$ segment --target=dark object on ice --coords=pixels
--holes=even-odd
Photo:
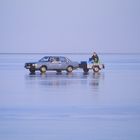
[[[87,61],[81,61],[80,65],[79,63],[79,67],[80,69],[81,67],[86,74],[89,70],[87,67]]]

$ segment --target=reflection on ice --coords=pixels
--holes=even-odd
[[[100,80],[104,80],[104,73],[93,73],[93,81],[91,83],[92,86],[97,86],[95,87],[99,86]]]
[[[84,86],[87,85],[91,87],[92,85],[93,89],[96,89],[96,91],[99,87],[101,81],[104,80],[104,73],[87,73],[79,72],[67,73],[63,73],[47,72],[49,73],[41,74],[40,73],[34,74],[28,74],[30,75],[26,74],[25,76],[27,84],[36,84],[36,82],[41,86],[46,86],[46,88],[51,86],[56,87],[61,87],[70,86],[72,85],[76,87],[77,85],[77,88],[80,88],[80,86]]]

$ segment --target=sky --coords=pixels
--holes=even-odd
[[[0,0],[0,53],[74,53],[90,53],[94,51],[101,53],[140,53],[140,0]]]

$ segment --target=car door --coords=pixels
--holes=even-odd
[[[61,63],[59,57],[50,57],[49,62],[49,64],[48,69],[53,70],[61,69],[60,68]]]
[[[68,62],[66,58],[64,57],[60,57],[60,60],[61,64],[59,65],[60,69],[66,69],[68,65]]]

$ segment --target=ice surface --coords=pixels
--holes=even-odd
[[[140,131],[140,59],[140,55],[101,55],[102,62],[105,63],[106,69],[95,75],[91,70],[88,74],[85,74],[79,69],[70,74],[63,72],[62,74],[58,74],[55,72],[48,72],[42,76],[38,71],[35,75],[31,75],[24,67],[25,62],[35,61],[41,58],[44,55],[31,55],[27,54],[21,55],[10,55],[0,55],[0,140],[41,140],[90,140],[116,140],[120,139],[125,140],[139,140],[140,136],[139,129]],[[66,57],[68,57],[79,62],[88,59],[89,55],[71,55]]]

